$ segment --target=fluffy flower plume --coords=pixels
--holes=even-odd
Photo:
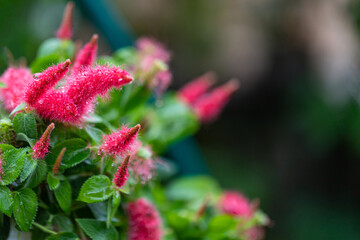
[[[150,55],[154,58],[158,59],[166,63],[170,62],[171,55],[167,49],[160,43],[154,40],[154,39],[144,37],[137,40],[136,44],[137,48],[142,55]]]
[[[64,77],[68,70],[70,63],[70,59],[66,60],[66,61],[55,66],[50,67],[45,70],[41,73],[40,74],[36,74],[36,79],[30,84],[26,90],[25,95],[25,100],[30,106],[34,106],[35,104],[45,92],[55,86],[58,81],[63,77]]]
[[[64,12],[61,24],[59,28],[56,33],[56,37],[63,40],[70,39],[71,39],[72,35],[72,25],[73,17],[74,3],[72,2],[68,2],[64,11]]]
[[[229,100],[232,94],[238,89],[239,85],[238,80],[233,79],[235,80],[231,80],[222,86],[218,87],[208,94],[204,96],[195,103],[193,107],[195,112],[200,120],[204,122],[210,122],[214,120],[220,113]]]
[[[59,171],[60,165],[63,157],[66,150],[66,148],[63,148],[59,154],[53,166],[52,171],[53,175],[56,175]]]
[[[117,67],[99,66],[94,68],[88,67],[76,74],[72,74],[69,79],[65,87],[65,92],[76,106],[79,113],[81,115],[86,113],[92,105],[97,95],[103,95],[113,87],[119,88],[131,82],[133,79],[127,72]]]
[[[0,89],[0,96],[6,110],[11,111],[23,101],[24,101],[24,93],[27,87],[33,80],[32,75],[29,69],[22,67],[18,68],[14,68],[10,67],[4,73],[1,77],[0,81],[8,85],[4,88]]]
[[[155,78],[155,85],[156,83],[155,90],[156,94],[159,96],[168,88],[171,82],[172,78],[172,74],[169,70],[165,70],[158,73]]]
[[[129,128],[125,126],[122,126],[121,129],[114,133],[110,135],[105,135],[103,144],[100,146],[99,150],[99,154],[101,154],[113,156],[119,155],[123,157],[128,154],[132,153],[136,150],[138,142],[137,137],[137,135],[140,129],[140,125],[139,124],[132,128]]]
[[[132,174],[141,181],[142,185],[149,181],[153,177],[155,170],[155,163],[153,159],[152,158],[153,153],[149,146],[145,146],[147,147],[139,147],[137,153],[134,157],[130,164]]]
[[[208,72],[187,84],[179,90],[178,94],[181,99],[187,103],[191,105],[195,104],[195,103],[200,97],[204,95],[209,88],[215,83],[216,79],[215,74],[211,72]]]
[[[128,240],[160,240],[162,235],[161,226],[161,220],[159,214],[153,205],[146,200],[141,198],[136,201],[128,204],[127,212],[128,212],[129,219]]]
[[[51,123],[47,128],[39,140],[34,146],[32,150],[33,150],[33,158],[38,159],[43,159],[48,152],[49,144],[49,138],[52,131],[55,127],[54,123]]]
[[[229,191],[224,193],[221,197],[219,205],[221,212],[232,215],[232,216],[243,217],[247,218],[252,216],[254,214],[254,210],[253,207],[250,202],[246,197],[241,194],[236,192]]]
[[[264,228],[262,227],[257,226],[246,230],[245,231],[243,234],[246,238],[248,240],[260,240],[264,239],[265,233]]]
[[[67,95],[61,91],[52,89],[45,94],[43,96],[39,101],[35,103],[34,107],[39,115],[45,119],[47,119],[64,123],[78,123],[80,116],[78,112],[77,107]]]
[[[73,64],[72,70],[72,74],[76,73],[80,71],[85,67],[93,65],[96,59],[97,50],[98,46],[97,43],[98,39],[98,35],[94,34],[91,39],[89,43],[88,43],[79,51]]]
[[[140,59],[139,64],[140,66],[137,72],[140,78],[141,79],[148,84],[149,87],[155,89],[157,95],[159,96],[167,89],[170,84],[172,79],[172,75],[168,68],[167,64],[169,63],[171,55],[164,47],[163,45],[150,38],[142,38],[137,41],[136,45],[138,49],[139,59]]]
[[[120,166],[119,166],[117,171],[114,177],[113,182],[117,188],[120,188],[125,185],[125,184],[127,180],[129,175],[128,170],[129,163],[130,157],[130,155],[128,155]]]

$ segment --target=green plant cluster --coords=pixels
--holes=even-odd
[[[139,138],[144,145],[151,146],[153,158],[162,154],[168,146],[196,132],[200,125],[198,120],[191,108],[177,98],[176,93],[169,92],[160,97],[153,95],[153,89],[147,84],[152,74],[144,76],[135,71],[133,84],[125,86],[122,90],[114,90],[104,99],[99,99],[95,112],[88,115],[81,126],[72,126],[55,122],[55,127],[50,137],[50,151],[43,160],[34,159],[32,154],[34,145],[51,122],[40,117],[22,102],[11,114],[1,109],[0,132],[2,171],[0,182],[0,239],[7,239],[11,232],[31,232],[31,239],[65,240],[76,239],[113,240],[127,238],[128,222],[126,211],[127,203],[142,197],[149,199],[158,210],[162,219],[163,239],[205,239],[214,240],[247,239],[240,233],[254,226],[265,225],[268,221],[266,216],[259,209],[250,220],[220,213],[216,205],[222,191],[217,181],[208,176],[195,176],[177,177],[176,164],[163,158],[156,162],[156,172],[154,178],[145,184],[131,174],[125,186],[120,189],[114,187],[112,180],[118,166],[113,158],[100,156],[97,152],[105,134],[109,134],[124,124],[131,126],[140,123],[142,127]],[[70,41],[54,38],[45,41],[39,48],[37,57],[30,66],[33,73],[40,72],[52,64],[59,63],[74,56],[74,43]],[[113,56],[100,57],[96,63],[102,65],[113,65],[130,68],[139,63],[136,48],[128,47],[116,51]],[[53,169],[55,162],[63,148],[67,148],[55,175]],[[138,154],[150,154],[144,150]]]

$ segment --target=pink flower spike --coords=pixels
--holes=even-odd
[[[64,77],[68,70],[70,64],[70,60],[69,59],[64,62],[54,66],[52,66],[48,68],[41,73],[40,74],[36,74],[36,79],[30,84],[26,90],[25,95],[25,100],[30,106],[34,106],[35,104],[41,97],[45,92],[55,86],[58,81],[63,77]]]
[[[18,68],[14,68],[10,67],[4,73],[1,77],[0,81],[7,85],[5,88],[0,89],[0,97],[3,102],[4,106],[6,110],[11,111],[23,101],[24,101],[24,93],[27,88],[28,84],[29,84],[33,81],[33,77],[29,69],[22,67]]]
[[[84,69],[76,74],[71,75],[65,87],[65,92],[70,98],[77,107],[78,112],[81,115],[89,111],[89,108],[95,100],[97,95],[104,95],[113,87],[119,88],[131,82],[133,79],[127,72],[117,67],[99,66],[94,68],[88,67]]]
[[[239,193],[230,191],[226,191],[221,197],[219,205],[221,213],[222,212],[233,216],[249,218],[254,214],[254,209],[252,205],[246,197]]]
[[[141,198],[136,201],[128,204],[127,211],[129,217],[128,236],[127,240],[160,240],[162,237],[161,223],[161,219],[158,212],[154,206],[143,198]]]
[[[80,115],[78,113],[77,108],[70,98],[62,92],[58,90],[52,89],[45,93],[39,101],[35,103],[34,107],[36,111],[42,118],[54,121],[65,123],[78,123]]]
[[[97,43],[98,39],[98,35],[94,34],[91,39],[89,43],[88,43],[79,51],[73,64],[72,70],[72,74],[76,73],[80,71],[85,67],[93,65],[96,59],[97,50],[98,46]]]
[[[138,145],[137,136],[138,133],[140,129],[140,125],[139,124],[132,128],[129,128],[125,126],[122,126],[121,129],[114,133],[113,134],[104,136],[104,141],[102,145],[100,146],[99,150],[99,154],[109,155],[114,157],[118,155],[124,157],[125,155],[133,153],[136,149]]]
[[[52,171],[53,175],[56,175],[59,171],[59,170],[61,163],[63,157],[66,150],[66,148],[63,148],[59,154],[53,166]]]
[[[208,89],[215,83],[216,79],[216,75],[212,72],[208,72],[197,78],[192,81],[181,88],[178,93],[179,96],[182,100],[191,105],[195,103],[201,96],[205,94]]]
[[[125,185],[125,184],[127,180],[129,175],[128,170],[129,163],[130,157],[130,155],[128,155],[120,166],[119,166],[117,171],[114,177],[113,182],[117,188],[120,188]]]
[[[54,123],[51,123],[47,128],[39,140],[35,145],[32,150],[33,150],[33,158],[38,159],[43,159],[48,152],[49,144],[49,138],[52,131],[55,127]]]
[[[134,174],[134,177],[140,180],[141,184],[145,184],[147,182],[151,180],[155,172],[155,160],[152,159],[153,155],[153,153],[150,147],[149,146],[143,147],[139,146],[139,148],[133,160],[131,161],[130,166],[131,173]]]
[[[157,95],[160,96],[161,96],[163,92],[165,92],[167,88],[168,88],[170,84],[172,79],[172,75],[170,71],[166,70],[158,73],[155,78],[156,82],[156,86],[155,90]]]
[[[244,231],[243,236],[244,234],[244,238],[245,236],[247,240],[263,240],[265,235],[265,232],[263,227],[255,226]]]
[[[166,63],[170,62],[171,55],[169,51],[160,43],[153,39],[144,37],[137,40],[136,45],[141,55],[149,55],[153,57],[154,58],[159,59]]]
[[[56,33],[56,37],[63,40],[71,39],[72,35],[72,27],[73,17],[74,3],[72,2],[68,2],[65,8],[63,15],[62,21],[60,26]]]
[[[239,83],[237,79],[234,79],[221,86],[215,89],[210,93],[197,100],[193,106],[194,110],[198,117],[202,122],[210,122],[217,118],[220,113],[229,100],[231,96],[239,87]]]

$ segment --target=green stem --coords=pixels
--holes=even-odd
[[[106,221],[107,228],[109,228],[111,224],[112,216],[112,198],[109,198],[108,202],[107,211],[107,223]]]
[[[38,228],[44,232],[54,235],[57,234],[57,233],[39,224],[35,222],[33,222],[33,225]]]
[[[38,206],[47,210],[49,210],[49,206],[47,206],[44,202],[40,201],[39,200]]]
[[[104,171],[104,159],[102,156],[101,161],[100,174],[102,175]]]
[[[81,238],[82,239],[87,239],[85,234],[78,223],[77,221],[76,224],[76,225]],[[73,211],[73,216],[76,220],[77,216],[75,212],[74,213]]]

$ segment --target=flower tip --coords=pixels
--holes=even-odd
[[[136,126],[131,129],[131,134],[135,134],[139,132],[141,128],[141,126],[142,125],[138,124]]]
[[[66,5],[63,16],[61,24],[59,28],[56,33],[56,36],[60,39],[70,39],[72,36],[72,23],[74,7],[74,2],[69,1]]]
[[[98,41],[98,35],[97,34],[93,34],[90,41],[90,45],[93,46],[97,45]]]
[[[56,124],[52,123],[48,126],[47,130],[48,128],[51,132],[55,127],[55,125]]]
[[[240,81],[238,79],[234,78],[232,79],[231,79],[225,84],[225,88],[229,90],[229,92],[233,93],[239,89],[240,85]]]
[[[210,72],[207,72],[200,77],[201,78],[205,79],[209,85],[210,86],[214,85],[216,82],[218,77],[217,76],[216,72],[212,71],[208,71]]]
[[[70,66],[71,62],[71,61],[72,60],[68,59],[62,64],[64,64],[63,67],[66,68]]]

